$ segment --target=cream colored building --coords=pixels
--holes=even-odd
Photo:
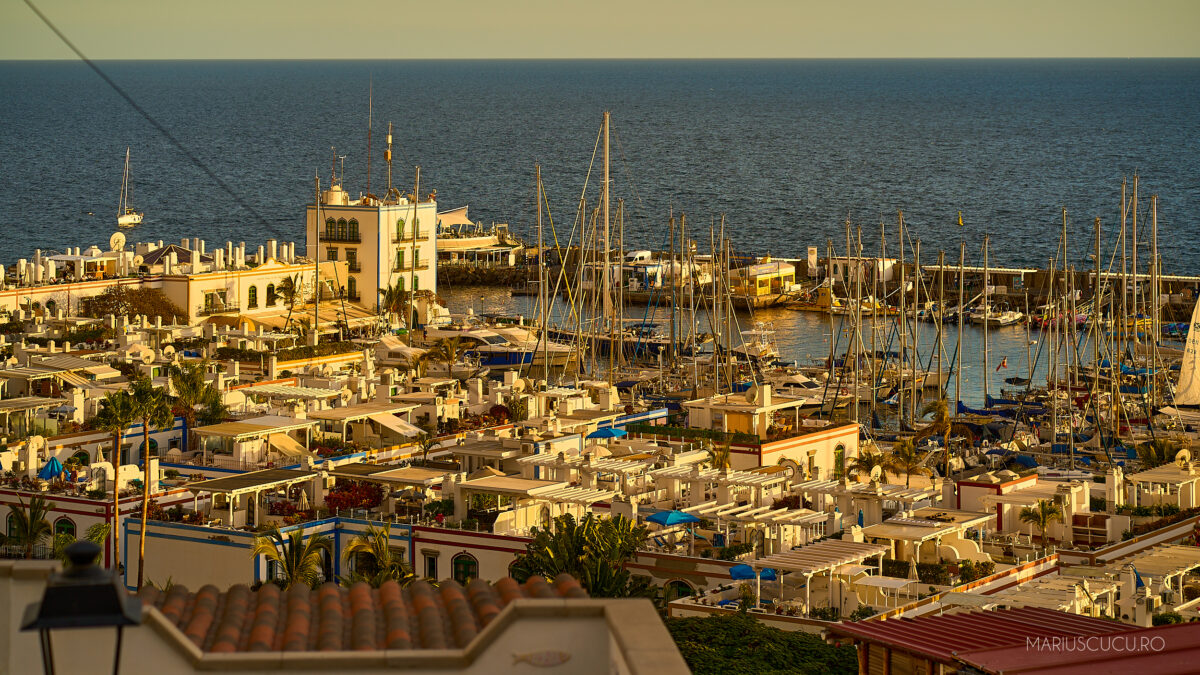
[[[436,201],[430,197],[414,203],[402,195],[380,200],[365,196],[352,200],[338,183],[331,188],[323,192],[320,204],[306,208],[306,232],[308,257],[322,261],[346,262],[347,268],[338,285],[345,289],[347,298],[371,308],[378,308],[381,290],[393,285],[404,290],[424,290],[436,292],[437,280],[436,264],[437,256],[436,224],[438,219]]]

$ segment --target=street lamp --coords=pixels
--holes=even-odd
[[[66,629],[116,627],[117,631],[113,671],[114,675],[119,671],[124,626],[141,624],[141,600],[128,593],[116,574],[111,574],[94,564],[102,549],[97,544],[87,541],[79,541],[65,548],[69,561],[64,571],[51,575],[41,601],[33,603],[26,608],[21,631],[39,631],[42,658],[45,675],[54,675],[55,671],[50,631],[54,629]]]

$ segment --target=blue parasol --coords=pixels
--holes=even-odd
[[[647,521],[666,527],[686,523],[695,523],[701,521],[698,517],[682,511],[674,510],[669,511],[661,511],[647,517]]]
[[[49,480],[61,476],[64,470],[62,463],[55,457],[51,457],[38,474],[38,477],[44,480]]]
[[[604,427],[606,428],[601,428],[587,435],[587,439],[609,439],[622,437],[628,434],[622,429],[611,427]]]
[[[731,579],[736,580],[748,580],[756,578],[755,569],[746,564],[740,564],[731,567],[729,571]],[[777,575],[774,569],[768,568],[764,568],[761,572],[761,580],[772,581],[777,580]]]

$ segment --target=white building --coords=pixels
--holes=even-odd
[[[437,220],[437,204],[431,196],[413,202],[409,197],[394,194],[383,200],[367,196],[351,200],[339,183],[322,192],[320,205],[306,207],[307,256],[322,261],[344,261],[348,263],[347,278],[337,281],[348,299],[378,310],[381,290],[393,285],[405,291],[411,290],[436,292],[437,280],[436,264],[437,246],[435,231]]]

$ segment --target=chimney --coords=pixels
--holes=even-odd
[[[274,239],[267,239],[267,260],[278,260],[278,242]]]

